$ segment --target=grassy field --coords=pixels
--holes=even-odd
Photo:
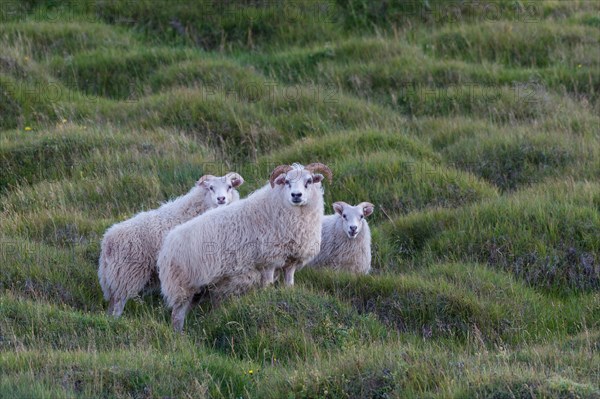
[[[600,6],[594,1],[445,1],[296,0],[285,4],[271,1],[140,0],[76,1],[26,0],[0,3],[0,398],[296,398],[600,398]],[[334,172],[334,183],[326,186],[326,210],[337,200],[377,204],[369,223],[373,232],[373,274],[362,277],[303,269],[293,290],[277,286],[230,300],[216,310],[207,305],[189,312],[184,335],[173,334],[161,297],[149,295],[128,303],[121,320],[107,317],[96,273],[100,239],[107,226],[188,191],[200,175],[237,171],[245,177],[242,196],[263,185],[275,163],[326,162]]]

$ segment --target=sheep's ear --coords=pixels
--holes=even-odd
[[[207,187],[207,181],[216,177],[212,175],[203,175],[196,183],[196,185],[199,187],[203,187],[201,186]]]
[[[241,175],[240,175],[236,173],[229,173],[228,172],[227,177],[230,178],[232,185],[233,188],[238,187],[244,183],[244,180]]]
[[[286,173],[282,173],[274,180],[274,184],[278,185],[282,185],[285,184],[286,177]]]
[[[374,205],[371,203],[367,202],[363,202],[358,206],[362,207],[364,216],[366,217],[372,214],[374,210]]]
[[[313,183],[318,183],[322,181],[323,181],[324,177],[322,174],[314,174],[312,175]]]
[[[332,206],[334,211],[341,216],[343,213],[343,208],[345,204],[345,203],[340,201],[339,202],[335,202]]]

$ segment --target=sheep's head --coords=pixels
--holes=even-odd
[[[302,206],[307,204],[313,195],[322,195],[321,187],[316,183],[320,183],[324,178],[323,174],[315,173],[319,171],[323,172],[331,183],[332,177],[332,172],[326,165],[318,163],[312,163],[305,167],[299,164],[289,165],[280,165],[275,168],[271,174],[270,179],[270,183],[273,188],[277,185],[282,186],[285,196],[291,205],[296,206]]]
[[[355,206],[352,206],[344,202],[341,201],[333,203],[333,210],[342,218],[342,224],[344,231],[351,240],[358,236],[364,225],[366,223],[365,218],[373,213],[374,205],[368,202],[363,202]]]
[[[244,179],[237,173],[230,172],[224,176],[218,177],[211,175],[204,175],[198,180],[197,185],[207,191],[210,195],[213,206],[222,206],[227,205],[233,201],[235,191],[234,189],[244,183]]]

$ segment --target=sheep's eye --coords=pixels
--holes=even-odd
[[[228,187],[228,190],[232,189],[232,187],[230,184]]]
[[[361,214],[360,219],[363,219],[364,217],[364,215],[362,215]]]
[[[208,188],[212,191],[214,191],[214,187],[212,186],[211,186]]]
[[[344,214],[343,213],[343,218],[345,219],[348,217]]]
[[[313,180],[312,182],[312,179],[308,179],[306,183],[308,186],[308,184],[312,184]]]
[[[291,180],[287,179],[285,180],[285,184],[290,185],[290,181]]]

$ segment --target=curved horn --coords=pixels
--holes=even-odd
[[[237,187],[243,184],[244,182],[244,180],[242,176],[237,173],[233,172],[230,172],[226,174],[225,177],[230,179],[232,182],[233,187]]]
[[[332,183],[333,174],[329,167],[324,164],[320,163],[311,163],[305,167],[305,169],[310,171],[311,172],[321,172],[327,177],[330,184]]]
[[[279,165],[272,171],[269,180],[270,184],[272,188],[275,186],[274,182],[277,177],[283,173],[287,173],[288,171],[294,169],[289,165]]]
[[[199,186],[207,180],[210,179],[215,178],[215,176],[211,175],[203,175],[197,182],[196,184]]]

